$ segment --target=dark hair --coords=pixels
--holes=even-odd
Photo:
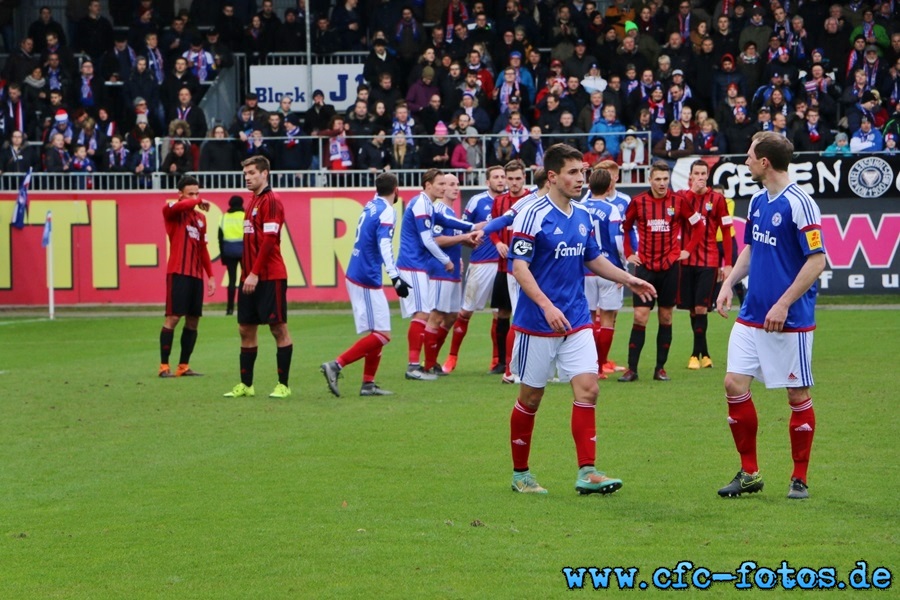
[[[545,152],[544,161],[544,168],[548,171],[559,173],[567,160],[576,160],[580,162],[583,160],[583,155],[578,149],[563,143],[558,143],[553,145]]]
[[[699,159],[697,160],[696,160],[691,163],[689,173],[693,171],[694,167],[698,167],[699,166],[705,168],[708,172],[709,168],[708,164],[704,161],[700,159]]]
[[[243,198],[238,195],[232,195],[229,200],[229,209],[243,209]]]
[[[541,167],[534,169],[533,176],[533,183],[537,186],[538,190],[544,187],[547,181],[547,174],[545,169]]]
[[[265,156],[259,155],[255,155],[248,158],[241,162],[241,167],[255,166],[260,172],[265,171],[271,171],[269,160]]]
[[[589,182],[590,193],[595,197],[598,197],[608,192],[610,186],[612,181],[610,173],[606,170],[602,169],[597,169],[590,175]]]
[[[758,159],[767,158],[774,170],[779,171],[786,172],[791,161],[794,151],[793,144],[786,138],[774,132],[768,131],[759,131],[752,137],[752,141],[756,144],[755,153]]]
[[[652,163],[649,170],[651,173],[655,171],[661,171],[670,172],[671,170],[667,162],[661,160],[657,160]]]
[[[422,184],[423,190],[427,183],[433,183],[437,178],[442,176],[443,172],[439,169],[435,168],[430,168],[423,174],[422,179]]]
[[[199,186],[199,180],[195,177],[191,175],[186,175],[181,177],[178,181],[176,186],[178,190],[183,192],[186,187],[193,185]]]
[[[395,193],[399,184],[396,175],[389,173],[381,173],[376,177],[375,182],[376,193],[383,197]]]

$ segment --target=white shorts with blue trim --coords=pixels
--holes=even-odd
[[[507,276],[507,284],[511,307],[511,314],[515,313],[516,308],[521,288],[518,282],[511,272]]]
[[[591,328],[584,328],[570,335],[562,337],[552,337],[531,335],[516,331],[511,366],[511,372],[519,376],[522,383],[535,388],[544,388],[557,371],[560,381],[569,381],[575,376],[588,373],[596,375],[598,370],[596,346]]]
[[[391,325],[389,305],[384,292],[381,288],[374,289],[361,286],[347,279],[346,286],[351,303],[357,334],[369,331],[391,331]]]
[[[766,388],[788,388],[813,386],[811,366],[813,339],[813,331],[799,332],[779,332],[767,333],[764,329],[735,323],[731,332],[729,340],[727,363],[727,372],[751,376],[765,384]]]
[[[400,298],[401,314],[403,318],[410,318],[417,312],[430,313],[434,306],[434,291],[432,283],[425,271],[413,271],[400,269],[399,272],[401,278],[411,286],[407,298]]]
[[[461,282],[445,280],[434,280],[431,285],[434,289],[435,303],[434,309],[441,312],[455,314],[459,312],[461,305],[461,299],[462,287]]]
[[[488,304],[491,298],[495,278],[497,274],[497,263],[495,261],[488,263],[471,263],[467,268],[464,296],[462,303],[462,310],[472,312],[484,309]]]

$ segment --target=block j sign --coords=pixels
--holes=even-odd
[[[292,111],[306,111],[313,102],[306,88],[308,80],[308,67],[304,65],[261,65],[250,67],[250,89],[258,95],[260,106],[265,110],[274,111],[283,97],[288,96],[293,100]],[[356,97],[356,87],[363,82],[363,64],[342,64],[338,65],[313,65],[313,88],[324,91],[326,104],[331,104],[339,111],[348,108]]]

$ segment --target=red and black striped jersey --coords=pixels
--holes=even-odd
[[[205,216],[194,209],[202,200],[191,198],[178,201],[168,202],[163,209],[164,222],[170,245],[167,266],[167,274],[180,274],[202,279],[204,274],[212,277],[212,269],[207,247],[207,224]]]
[[[724,196],[708,188],[704,194],[698,194],[689,189],[681,192],[694,211],[701,215],[703,226],[699,233],[700,239],[695,251],[683,263],[690,266],[718,268],[720,263],[719,251],[717,241],[717,234],[721,227],[723,239],[723,251],[725,255],[725,264],[731,265],[731,242],[732,218],[728,211]]]
[[[287,279],[287,272],[280,248],[280,240],[284,222],[284,210],[281,202],[268,185],[260,194],[252,196],[249,206],[245,212],[242,266],[242,280],[250,273],[255,273],[260,281]],[[269,239],[269,244],[264,243]]]
[[[637,225],[639,244],[638,256],[645,267],[653,271],[664,271],[676,263],[682,249],[681,237],[683,223],[690,225],[693,232],[702,227],[701,219],[682,196],[668,189],[666,195],[661,198],[655,198],[650,191],[636,195],[628,206],[623,224],[623,231],[630,231],[633,225]],[[700,239],[691,234],[686,249],[691,253]],[[626,256],[633,254],[628,236],[624,236],[624,243]]]
[[[523,189],[521,195],[514,197],[508,191],[495,197],[491,211],[491,219],[497,218],[505,214],[517,201],[530,194],[528,191]],[[491,234],[491,240],[495,245],[499,242],[504,243],[507,247],[511,244],[512,228],[510,227],[501,230],[495,233]],[[498,272],[504,273],[508,271],[508,258],[498,258]]]

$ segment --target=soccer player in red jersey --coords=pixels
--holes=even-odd
[[[645,332],[650,313],[657,300],[659,305],[658,313],[657,356],[653,379],[667,382],[669,378],[664,368],[672,338],[672,316],[677,294],[679,262],[688,258],[695,250],[701,239],[702,219],[682,196],[669,189],[670,169],[667,163],[659,160],[650,166],[650,190],[637,195],[627,207],[622,231],[629,231],[636,223],[640,248],[635,252],[631,247],[630,236],[625,236],[623,242],[627,260],[636,266],[636,276],[650,282],[657,290],[658,298],[643,299],[637,295],[633,295],[634,319],[629,345],[628,368],[618,382],[632,382],[638,379],[638,363],[645,339]],[[687,243],[682,250],[681,238],[683,225],[686,221],[691,228]]]
[[[497,309],[496,331],[492,331],[498,358],[497,364],[492,366],[490,374],[503,374],[506,381],[513,382],[509,366],[514,339],[514,335],[510,328],[510,318],[513,310],[507,282],[508,272],[508,251],[512,230],[507,228],[490,236],[500,256],[498,263],[498,271],[494,283],[491,306]],[[515,159],[504,166],[508,188],[507,192],[496,197],[491,212],[492,219],[504,215],[517,201],[530,193],[525,187],[525,165],[521,160]]]
[[[242,280],[238,295],[238,321],[241,340],[240,371],[241,380],[226,397],[254,396],[253,378],[258,346],[257,328],[261,324],[268,324],[277,346],[276,356],[278,383],[269,398],[287,398],[292,394],[288,384],[293,345],[287,324],[286,292],[287,282],[287,271],[280,249],[281,234],[284,224],[284,210],[282,204],[269,185],[269,160],[260,155],[247,158],[242,164],[246,186],[253,194],[245,211],[243,256],[241,266]]]
[[[721,229],[724,260],[723,274],[726,278],[732,270],[732,220],[723,195],[708,188],[709,166],[702,160],[696,160],[691,166],[689,182],[691,187],[682,193],[695,212],[701,215],[702,225],[700,242],[695,251],[682,263],[679,290],[679,308],[690,310],[691,324],[694,335],[693,349],[687,368],[693,370],[712,367],[713,363],[709,353],[707,343],[708,309],[712,305],[720,261],[720,253],[717,235]]]
[[[201,375],[189,368],[189,361],[196,342],[198,324],[202,313],[204,282],[204,272],[207,276],[206,289],[210,297],[216,289],[207,244],[207,220],[194,209],[199,208],[205,212],[209,210],[209,202],[199,198],[199,181],[191,176],[184,176],[177,183],[179,199],[167,203],[163,210],[166,231],[170,244],[170,252],[167,267],[167,284],[165,321],[160,334],[161,362],[158,375],[163,378]],[[186,319],[181,338],[181,353],[178,367],[173,375],[169,366],[169,357],[174,339],[174,330],[183,315]]]

